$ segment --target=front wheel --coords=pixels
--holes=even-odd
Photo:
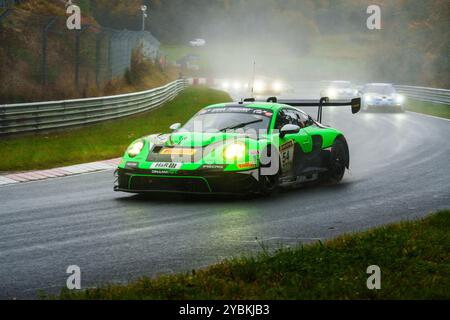
[[[278,174],[276,175],[271,175],[273,176],[267,175],[260,175],[259,178],[259,194],[263,195],[264,196],[268,196],[272,195],[276,190],[277,192],[279,185],[279,176]]]
[[[273,146],[268,146],[261,155],[260,162],[260,167],[258,177],[259,184],[259,188],[258,193],[264,196],[269,196],[278,190],[279,185],[280,169],[280,160],[278,150]]]
[[[349,162],[349,158],[348,149],[343,139],[341,138],[337,138],[332,147],[329,168],[329,180],[334,183],[340,182],[343,178],[347,167]]]

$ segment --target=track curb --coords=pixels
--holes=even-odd
[[[31,171],[0,174],[0,186],[10,185],[34,181],[46,180],[54,178],[77,175],[82,174],[116,169],[122,158],[116,158],[114,159],[106,160],[81,164],[62,167],[52,169]]]

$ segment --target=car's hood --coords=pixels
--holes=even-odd
[[[167,147],[174,147],[191,148],[206,147],[212,144],[223,142],[228,140],[233,141],[251,139],[256,140],[256,137],[251,137],[247,135],[235,133],[204,133],[182,132],[176,132],[171,134],[167,134],[155,135],[150,137],[150,141],[154,144]]]
[[[363,94],[366,96],[369,96],[373,98],[384,99],[394,99],[395,97],[396,96],[391,94],[387,94],[373,93],[368,92]]]
[[[333,90],[339,92],[352,92],[355,90],[351,88],[334,87],[329,87],[329,88],[326,89],[329,90]]]

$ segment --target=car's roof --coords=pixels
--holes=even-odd
[[[330,83],[338,83],[351,84],[351,81],[336,80],[334,81],[330,81]]]
[[[387,83],[369,83],[364,86],[393,86],[393,84]]]

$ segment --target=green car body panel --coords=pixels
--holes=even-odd
[[[214,180],[216,185],[221,176],[224,180],[229,176],[233,176],[238,181],[251,181],[251,186],[243,191],[239,188],[237,193],[258,191],[258,179],[249,178],[251,172],[257,172],[261,166],[260,158],[263,151],[270,147],[274,148],[278,151],[286,145],[291,145],[295,146],[296,157],[307,157],[314,153],[321,152],[332,148],[338,138],[343,137],[343,133],[335,129],[323,126],[309,117],[310,125],[302,128],[297,133],[287,134],[282,137],[279,132],[275,130],[278,114],[283,110],[302,112],[306,116],[308,115],[291,106],[277,103],[253,103],[237,104],[224,103],[210,106],[202,110],[236,107],[266,111],[272,114],[267,132],[256,137],[234,132],[215,132],[211,133],[183,132],[176,131],[171,134],[157,134],[144,137],[133,142],[125,153],[118,168],[119,176],[116,191],[139,193],[144,192],[168,192],[229,193],[224,189],[214,187]],[[196,150],[195,154],[183,155],[190,159],[178,161],[176,166],[169,165],[164,168],[154,168],[154,164],[171,161],[157,153],[173,150],[185,152]],[[223,156],[228,146],[237,143],[245,146],[245,154],[230,161]],[[145,144],[139,154],[132,157],[129,153],[134,144],[141,141]],[[164,182],[164,187],[146,189],[143,184],[150,184]],[[185,189],[182,181],[189,181],[192,185],[191,189]],[[178,185],[171,190],[170,182]],[[195,185],[201,185],[201,190],[195,190]],[[139,189],[132,186],[140,181]],[[284,177],[293,175],[284,172]],[[345,165],[349,166],[348,158]],[[236,193],[236,189],[229,192]],[[158,151],[154,150],[157,144]],[[233,186],[234,181],[229,184]]]

